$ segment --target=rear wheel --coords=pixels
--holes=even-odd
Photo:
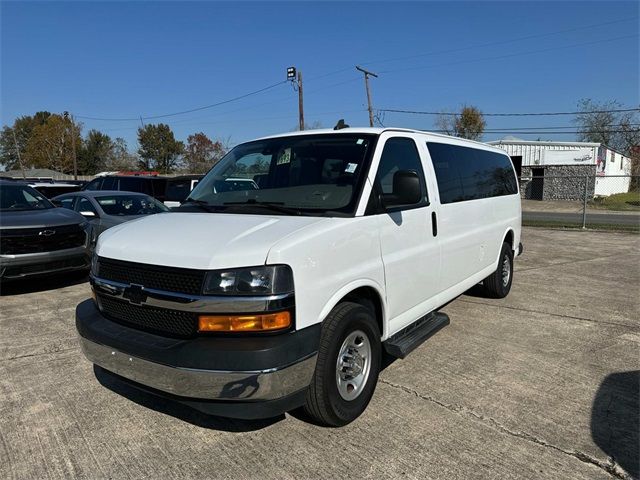
[[[511,288],[513,277],[513,251],[508,243],[504,242],[502,245],[497,270],[483,281],[484,288],[488,296],[492,298],[505,298],[509,293]]]
[[[322,331],[315,373],[308,391],[304,410],[319,423],[328,426],[343,426],[356,419],[365,409],[373,395],[379,374],[381,353],[380,334],[373,311],[359,304],[352,302],[343,302],[336,306],[324,321]]]

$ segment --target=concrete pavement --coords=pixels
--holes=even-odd
[[[76,304],[89,296],[88,286],[73,279],[7,289],[0,301],[0,478],[404,478],[462,479],[471,478],[630,478],[638,475],[638,372],[640,368],[640,236],[630,234],[524,229],[525,254],[517,260],[514,287],[507,300],[488,300],[475,289],[445,307],[452,323],[406,358],[392,363],[383,371],[374,398],[362,418],[342,429],[324,429],[308,423],[298,414],[253,423],[209,417],[182,406],[139,393],[93,369],[82,357],[75,338],[73,312]]]

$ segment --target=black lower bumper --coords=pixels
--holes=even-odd
[[[276,335],[235,337],[229,336],[203,336],[190,339],[169,338],[131,328],[109,320],[102,315],[91,299],[78,305],[76,312],[76,325],[85,355],[90,361],[124,380],[132,386],[212,414],[242,418],[257,418],[273,416],[299,406],[304,400],[304,394],[313,374],[320,335],[320,325]]]

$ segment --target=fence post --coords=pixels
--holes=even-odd
[[[587,202],[588,186],[589,176],[585,176],[584,196],[583,205],[582,227],[582,229],[586,229],[586,218]]]

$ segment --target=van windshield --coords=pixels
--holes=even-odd
[[[239,145],[220,160],[198,184],[188,198],[187,203],[213,207],[212,211],[224,211],[232,208],[235,214],[240,210],[252,213],[271,213],[275,210],[281,214],[311,214],[352,213],[358,200],[375,141],[374,134],[326,134],[291,136],[262,140]]]

